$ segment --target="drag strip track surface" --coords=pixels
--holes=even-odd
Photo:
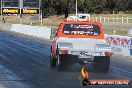
[[[0,88],[81,88],[80,81],[79,82],[80,71],[82,66],[76,64],[69,69],[69,70],[62,72],[58,72],[56,68],[50,68],[49,62],[50,48],[50,42],[47,40],[42,40],[30,38],[22,37],[16,35],[12,33],[0,32]],[[105,74],[106,73],[94,73],[89,65],[87,68],[89,72],[90,79],[132,79],[132,58],[114,55],[111,59],[111,64],[109,73]],[[116,87],[89,87],[92,88],[118,88]],[[129,88],[127,87],[117,87],[120,88]]]

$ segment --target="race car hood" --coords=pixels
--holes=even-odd
[[[101,51],[111,51],[111,48],[109,44],[107,43],[106,42],[104,39],[99,39],[85,38],[58,38],[57,42],[58,44],[58,48],[69,49],[79,51],[90,51],[94,52]]]

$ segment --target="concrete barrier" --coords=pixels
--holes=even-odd
[[[28,25],[16,24],[12,24],[11,31],[12,31],[25,34],[34,36],[42,38],[50,39],[51,33],[51,28],[45,27],[32,26]]]
[[[112,52],[115,54],[117,54],[125,56],[132,56],[132,38],[127,36],[111,35],[106,34],[105,36],[105,40],[112,46]]]
[[[128,29],[128,35],[132,37],[132,28],[130,29]]]
[[[0,30],[12,31],[11,30],[12,24],[4,23],[0,23]]]

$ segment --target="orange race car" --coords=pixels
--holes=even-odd
[[[67,67],[73,64],[74,63],[92,63],[93,67],[94,67],[95,71],[106,72],[108,72],[109,68],[110,60],[110,56],[112,56],[111,50],[111,46],[105,41],[104,36],[104,32],[102,28],[102,24],[97,22],[81,21],[70,21],[64,20],[60,25],[56,33],[56,35],[52,42],[51,47],[50,63],[51,67],[55,67],[57,66],[59,71],[61,71],[65,69]]]

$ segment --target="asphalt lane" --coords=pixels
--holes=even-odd
[[[79,78],[82,66],[76,64],[69,69],[69,70],[62,72],[58,72],[56,68],[50,68],[49,62],[50,48],[50,41],[48,40],[32,38],[28,36],[23,35],[19,36],[14,33],[8,33],[0,31],[0,88],[79,88],[83,87],[80,84]],[[111,61],[110,70],[107,74],[103,73],[94,73],[92,70],[91,66],[87,66],[86,68],[89,72],[90,79],[127,79],[132,80],[132,62],[131,57],[127,57],[116,55],[111,56]],[[95,87],[98,88],[118,88],[116,87]],[[127,87],[117,87],[120,88],[129,88]],[[94,87],[89,87],[92,88],[96,88]]]

